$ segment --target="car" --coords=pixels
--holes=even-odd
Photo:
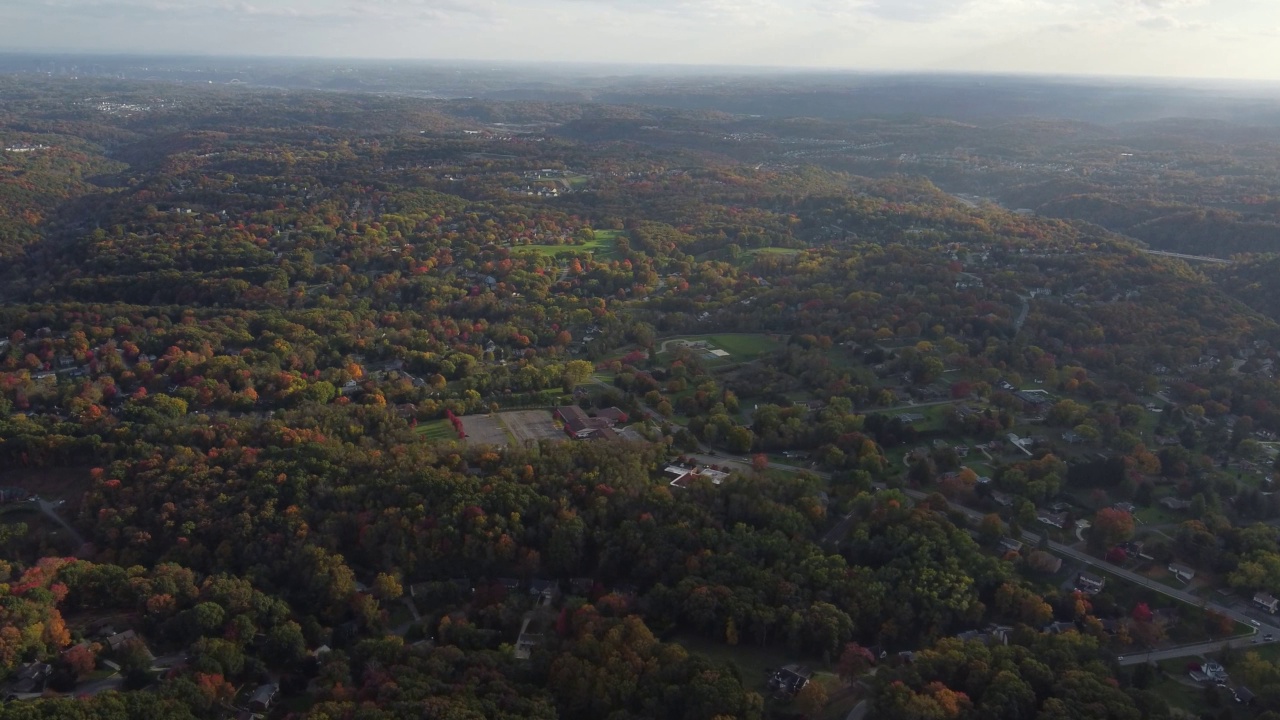
[[[1263,636],[1263,640],[1269,642],[1274,640],[1274,638],[1273,634],[1269,633],[1268,633]]]
[[[1257,644],[1262,641],[1260,641],[1257,637],[1255,637],[1251,639],[1251,643],[1253,644]]]
[[[1249,621],[1253,626],[1257,627],[1261,627],[1261,625],[1259,621],[1255,620],[1251,620]]]
[[[1122,661],[1124,660],[1124,656],[1117,656],[1117,661]]]

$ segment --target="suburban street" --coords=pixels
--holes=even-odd
[[[1180,601],[1222,614],[1244,624],[1255,628],[1252,635],[1267,634],[1280,635],[1280,620],[1258,612],[1256,619],[1252,614],[1213,603],[1184,591],[1173,588],[1092,556],[1071,546],[1051,541],[1047,544],[1051,551],[1064,557],[1101,570],[1135,584]],[[1219,651],[1229,645],[1240,646],[1243,642],[1240,635],[1228,639],[1155,651],[1149,654],[1152,659],[1157,660],[1196,656]],[[950,507],[961,512],[974,521],[980,520],[984,513],[951,503]],[[1123,656],[1122,665],[1138,664],[1145,661],[1147,653],[1131,656]],[[1032,545],[1039,545],[1041,536],[1025,530],[1022,535],[1023,540]],[[929,495],[921,491],[904,489],[904,493],[916,499],[923,499]]]
[[[1253,628],[1253,638],[1269,633],[1280,637],[1280,618],[1271,617],[1259,611],[1256,615],[1210,602],[1205,599],[1152,580],[1146,577],[1092,556],[1085,552],[1061,543],[1050,541],[1047,548],[1063,557],[1106,572],[1135,584],[1179,601],[1219,613]],[[1243,639],[1250,636],[1236,636],[1227,639],[1194,645],[1182,646],[1120,657],[1121,665],[1139,664],[1150,659],[1154,661],[1184,657],[1194,657],[1220,651],[1229,645],[1238,647],[1248,643]],[[700,444],[700,452],[686,454],[701,463],[746,471],[751,469],[750,458],[710,455],[706,447]],[[821,539],[822,544],[836,543],[847,532],[854,518],[850,514],[842,517]],[[787,472],[809,472],[825,479],[830,479],[830,473],[770,461],[769,469]],[[981,521],[985,513],[949,501],[949,507],[962,513],[973,522]],[[1038,546],[1041,535],[1025,530],[1021,539],[1033,546]],[[922,491],[902,488],[903,493],[917,500],[923,500],[931,494]],[[875,484],[878,490],[888,489],[885,484]]]

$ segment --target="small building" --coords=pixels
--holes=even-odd
[[[1037,514],[1037,520],[1041,523],[1061,529],[1066,527],[1068,516],[1066,512],[1053,512],[1041,510]]]
[[[1072,622],[1066,622],[1056,621],[1044,627],[1043,632],[1050,634],[1062,634],[1074,631],[1078,632],[1078,628],[1076,624]]]
[[[1017,553],[1021,553],[1023,546],[1022,542],[1013,538],[1003,538],[999,544],[999,550],[1002,554]]]
[[[789,697],[793,697],[801,691],[810,681],[812,673],[809,668],[794,664],[789,664],[773,673],[769,681],[769,688],[779,694]]]
[[[1215,661],[1208,661],[1201,666],[1201,672],[1210,679],[1216,681],[1226,681],[1229,676],[1225,668],[1219,663]]]
[[[1253,598],[1254,605],[1274,615],[1280,608],[1280,600],[1267,593],[1256,593]]]
[[[1174,575],[1182,582],[1187,583],[1194,579],[1196,573],[1195,569],[1182,563],[1172,562],[1167,567],[1168,571]]]
[[[256,712],[264,712],[270,709],[278,690],[278,686],[272,683],[268,683],[259,686],[250,696],[248,702],[249,709]]]
[[[530,582],[529,590],[529,594],[537,599],[540,605],[547,605],[553,602],[560,597],[560,592],[558,583],[552,580],[540,579],[535,579]]]
[[[1105,586],[1105,579],[1091,573],[1086,572],[1082,572],[1078,574],[1076,581],[1076,587],[1081,591],[1091,595],[1101,592]]]
[[[105,642],[109,651],[115,652],[121,649],[126,643],[137,638],[136,633],[132,630],[125,630],[125,631],[113,634],[105,638]]]
[[[42,662],[29,662],[21,665],[15,670],[12,682],[9,688],[9,692],[17,694],[38,693],[44,690],[48,678],[52,675],[53,669],[50,664]]]

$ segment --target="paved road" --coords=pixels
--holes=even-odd
[[[952,405],[962,401],[953,399],[951,400],[935,401],[923,403],[906,404],[888,408],[878,409],[874,408],[857,411],[864,415],[877,414],[888,414],[915,409],[933,407],[945,405]]]
[[[1221,264],[1233,264],[1234,261],[1227,259],[1212,257],[1146,249],[1141,251],[1146,254],[1177,258],[1185,260],[1197,261]]]
[[[870,709],[869,700],[862,700],[853,707],[847,715],[845,720],[862,720]]]
[[[1233,641],[1229,640],[1174,647],[1145,653],[1138,653],[1130,655],[1120,656],[1119,661],[1120,666],[1129,666],[1178,658],[1207,656],[1219,652],[1229,645],[1235,649],[1248,649],[1253,645],[1249,642],[1238,638]]]

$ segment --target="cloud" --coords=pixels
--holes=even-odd
[[[64,17],[112,18],[121,20],[145,16],[154,19],[158,16],[172,18],[192,18],[216,16],[222,19],[269,19],[299,21],[357,21],[370,20],[395,21],[440,20],[456,16],[490,17],[495,7],[495,0],[380,0],[362,3],[351,0],[179,0],[39,0],[25,4],[38,8],[54,10]],[[16,0],[15,5],[21,5],[24,0]]]
[[[924,23],[933,22],[962,12],[968,5],[972,4],[970,0],[871,0],[860,6],[863,11],[870,15],[896,21],[916,23]]]

